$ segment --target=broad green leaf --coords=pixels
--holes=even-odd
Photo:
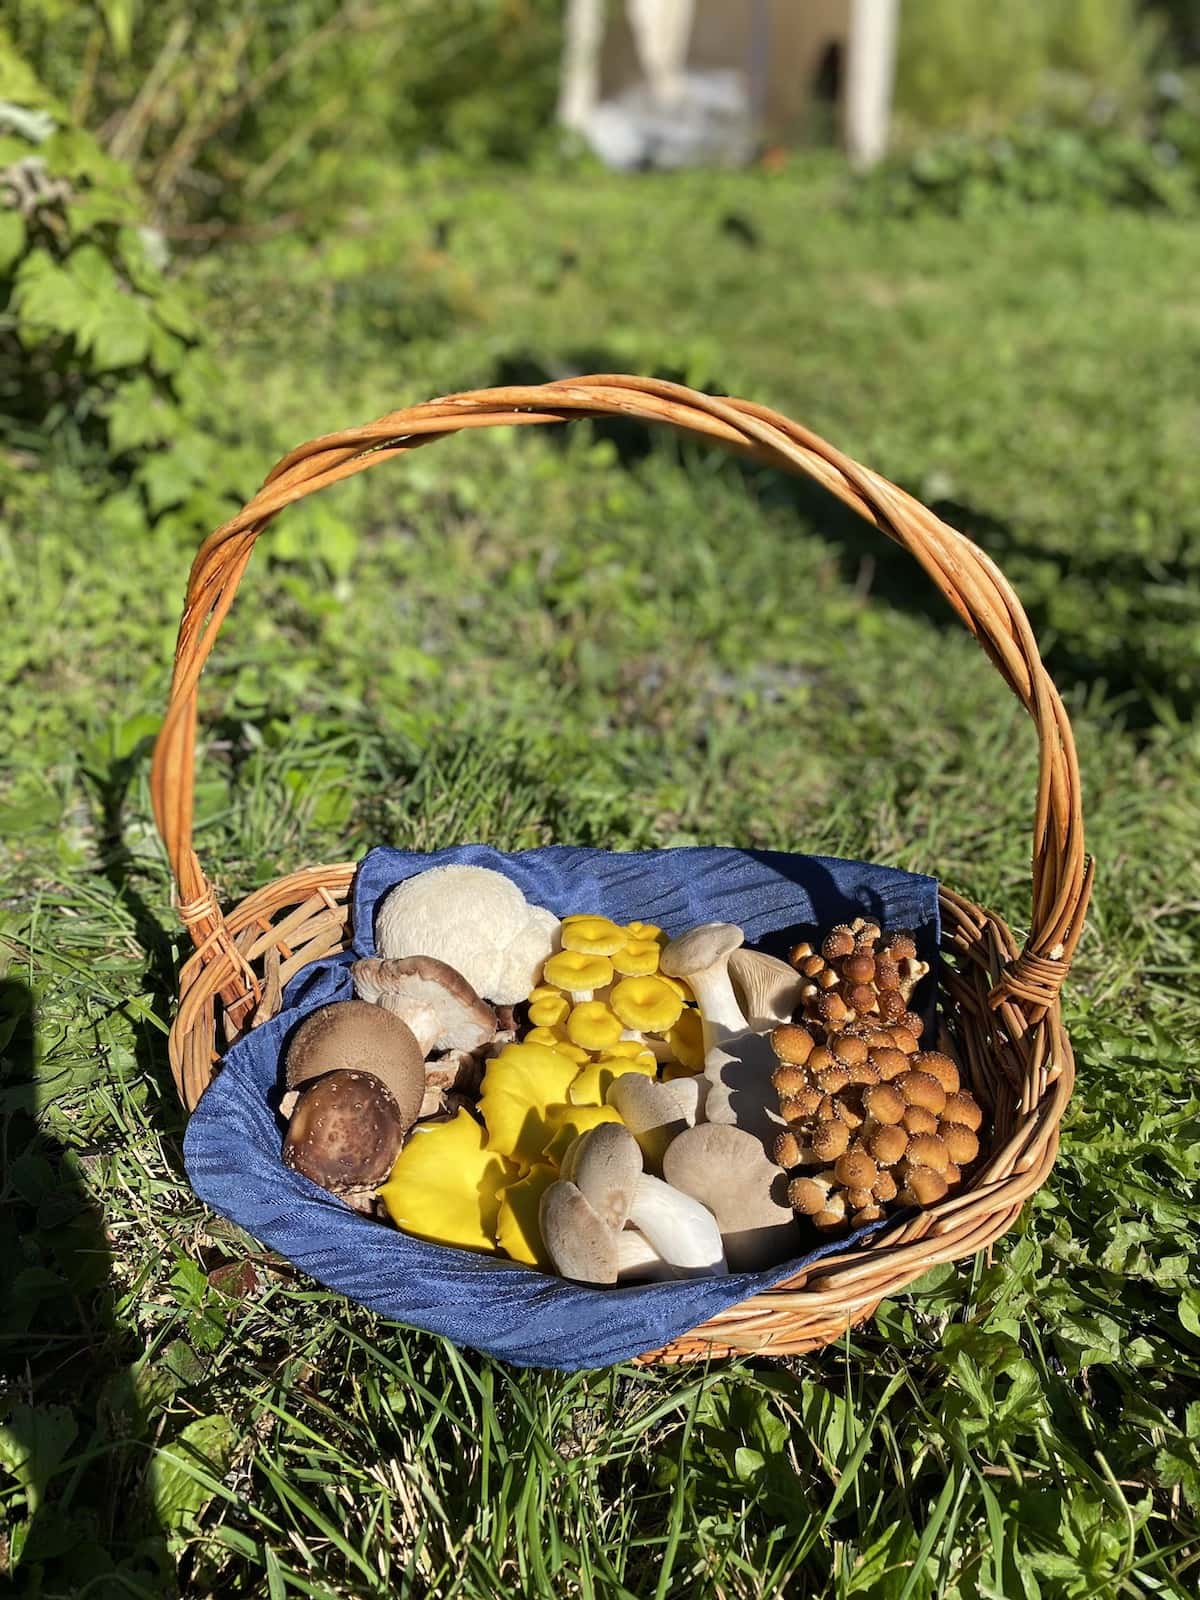
[[[177,1530],[217,1492],[236,1445],[237,1431],[230,1418],[217,1414],[197,1419],[190,1423],[173,1443],[159,1451],[151,1468],[151,1486],[156,1513],[165,1529]]]
[[[6,271],[20,256],[25,246],[26,232],[24,220],[20,213],[14,210],[6,210],[0,213],[0,272]]]
[[[182,424],[177,410],[146,374],[140,374],[121,385],[108,407],[109,441],[114,452],[119,453],[165,442],[175,436]]]
[[[49,1482],[76,1437],[77,1425],[72,1412],[65,1406],[57,1405],[38,1407],[20,1403],[10,1411],[0,1429],[0,1464],[11,1473],[23,1490],[31,1515],[38,1510]]]

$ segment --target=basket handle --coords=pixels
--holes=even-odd
[[[281,459],[243,510],[204,540],[191,569],[177,643],[169,701],[150,771],[153,807],[175,879],[180,915],[205,961],[225,955],[257,991],[257,981],[234,946],[214,890],[192,847],[198,680],[260,533],[283,507],[391,457],[472,427],[561,423],[584,417],[616,416],[661,423],[710,439],[764,463],[815,479],[918,560],[1032,717],[1039,737],[1039,771],[1032,854],[1032,908],[1028,941],[1019,956],[1003,966],[991,1002],[1014,1002],[1033,1023],[1054,1005],[1082,930],[1092,882],[1092,862],[1085,856],[1079,772],[1072,730],[1061,699],[1041,660],[1031,626],[1013,589],[987,554],[897,486],[853,461],[812,433],[773,410],[742,400],[710,396],[665,381],[620,375],[598,375],[533,386],[479,390],[437,399],[307,443]],[[226,1000],[245,1000],[244,990],[231,990]]]

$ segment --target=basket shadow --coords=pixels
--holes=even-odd
[[[5,1429],[22,1462],[27,1495],[24,1519],[10,1526],[7,1561],[39,1592],[76,1592],[84,1577],[110,1567],[113,1581],[134,1594],[169,1593],[173,1576],[167,1537],[156,1510],[151,1473],[151,1426],[139,1380],[141,1346],[115,1319],[112,1255],[108,1246],[104,1213],[84,1179],[87,1166],[104,1154],[66,1146],[46,1131],[34,995],[22,981],[0,979],[0,1114],[9,1161],[4,1180],[4,1221],[0,1229],[0,1275],[8,1291],[0,1299],[0,1336],[9,1372],[21,1372],[20,1399],[6,1408]]]

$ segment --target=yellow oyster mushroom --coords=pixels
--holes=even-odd
[[[522,1042],[535,1044],[553,1050],[581,1066],[590,1059],[588,1051],[575,1045],[558,1029],[534,1028],[528,1033]]]
[[[639,921],[634,921],[625,925],[625,931],[628,941],[633,942],[651,941],[660,942],[664,932],[659,926]]]
[[[547,983],[567,992],[576,1004],[591,1000],[593,991],[607,987],[611,983],[613,975],[612,963],[606,957],[567,950],[563,950],[547,959],[543,969],[543,975]]]
[[[486,1131],[464,1109],[448,1122],[417,1124],[398,1157],[388,1180],[378,1192],[392,1220],[403,1231],[434,1242],[494,1253],[500,1191],[518,1178],[518,1167],[486,1146]]]
[[[565,1103],[568,1089],[579,1069],[579,1064],[556,1050],[537,1043],[509,1044],[486,1065],[478,1104],[488,1131],[488,1148],[528,1167],[540,1161],[553,1130],[548,1120],[548,1108]]]
[[[583,1067],[568,1089],[568,1100],[574,1106],[599,1106],[605,1104],[608,1091],[615,1079],[630,1072],[653,1078],[656,1074],[657,1063],[651,1052],[645,1051],[638,1057],[608,1055]]]
[[[561,939],[563,950],[597,956],[610,956],[625,945],[628,940],[626,931],[606,917],[595,915],[574,915],[563,919],[561,926]]]
[[[577,1136],[607,1122],[623,1122],[618,1112],[611,1106],[576,1105],[565,1103],[548,1109],[547,1119],[552,1131],[552,1136],[545,1148],[545,1158],[558,1166],[570,1145]]]
[[[572,1043],[587,1050],[605,1050],[620,1040],[624,1025],[609,1006],[599,1001],[588,1001],[575,1006],[571,1011],[566,1022],[566,1033]]]
[[[694,1003],[694,995],[690,986],[686,981],[667,974],[660,969],[655,975],[670,988],[686,1003]]]
[[[667,1034],[667,1042],[676,1061],[690,1072],[698,1071],[703,1067],[705,1058],[704,1052],[702,1022],[700,1012],[693,1008],[685,1008],[674,1025]]]
[[[662,1082],[670,1082],[683,1078],[695,1077],[703,1069],[699,1067],[692,1067],[685,1065],[677,1060],[672,1060],[663,1064],[662,1071]]]
[[[528,1014],[530,1022],[539,1027],[554,1027],[564,1022],[570,1008],[570,1002],[565,994],[558,990],[547,987],[545,991],[529,1001]]]
[[[622,1038],[612,1045],[607,1047],[604,1052],[605,1057],[626,1057],[636,1060],[648,1060],[652,1062],[656,1060],[651,1050],[639,1039],[626,1039]]]
[[[657,976],[624,978],[612,988],[610,999],[611,1007],[627,1028],[650,1033],[664,1033],[676,1023],[683,1009],[683,1000]]]
[[[546,1271],[554,1270],[542,1239],[539,1221],[540,1199],[546,1188],[558,1179],[558,1169],[546,1164],[539,1164],[532,1167],[525,1177],[501,1190],[495,1241],[505,1253],[514,1260],[539,1267]]]
[[[610,957],[615,972],[624,976],[647,976],[653,974],[658,970],[660,953],[660,947],[655,940],[632,940]]]

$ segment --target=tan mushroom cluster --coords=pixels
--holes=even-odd
[[[902,1027],[920,1038],[922,1019],[908,1007],[917,985],[930,969],[918,956],[913,934],[902,930],[884,936],[877,921],[861,918],[831,929],[817,947],[807,942],[796,944],[788,959],[803,981],[800,1003],[804,1019],[828,1029],[859,1031],[864,1029]]]
[[[982,1111],[971,1093],[962,1088],[956,1064],[943,1051],[921,1050],[909,1027],[825,1034],[821,1043],[804,1024],[785,1024],[774,1029],[770,1041],[778,1062],[773,1078],[786,1127],[776,1137],[774,1152],[777,1163],[791,1174],[787,1195],[794,1209],[821,1231],[840,1231],[878,1221],[894,1208],[931,1205],[961,1184],[964,1170],[978,1157]]]

